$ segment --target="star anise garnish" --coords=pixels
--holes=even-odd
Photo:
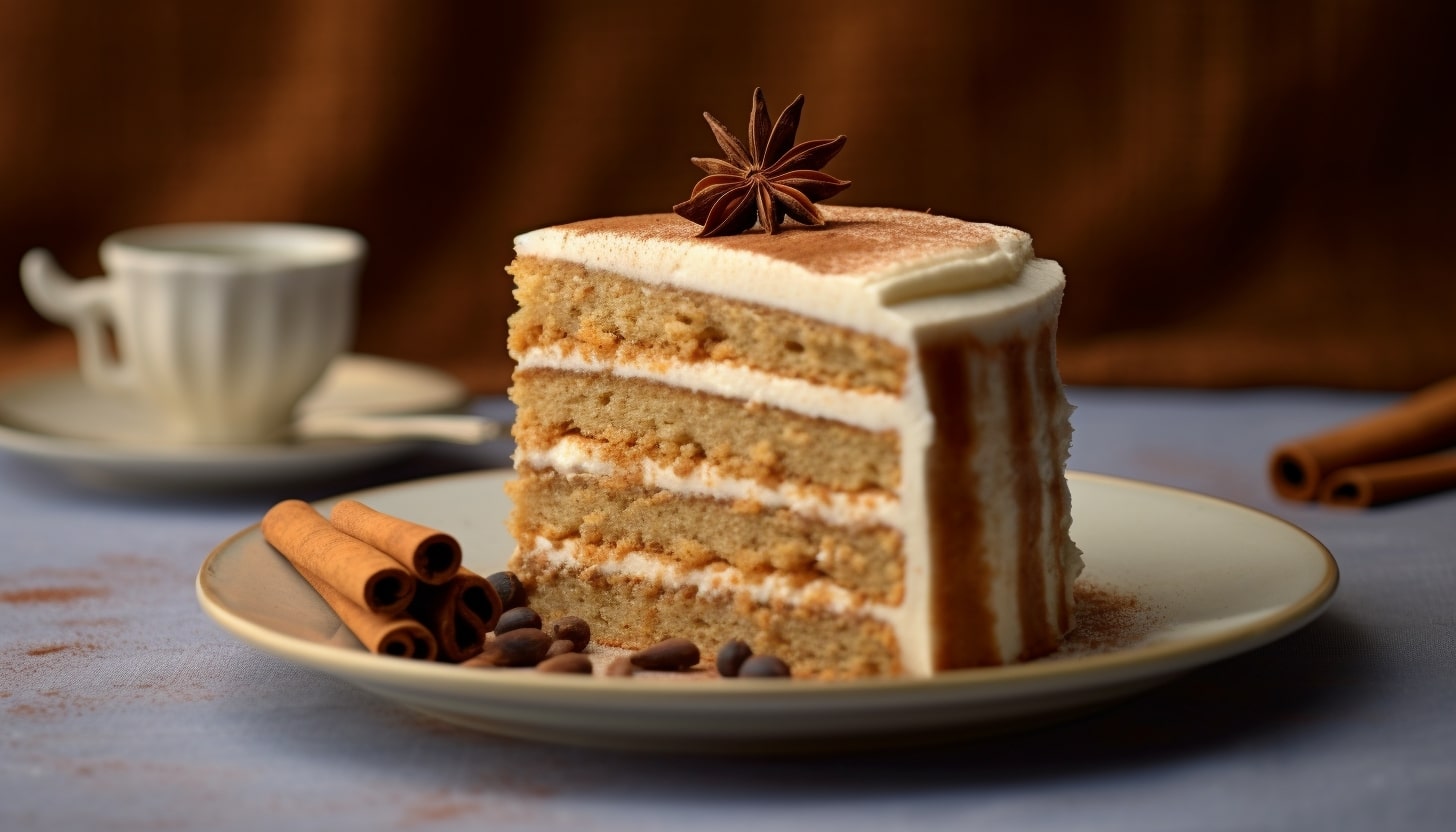
[[[750,229],[756,222],[773,235],[786,216],[808,226],[823,226],[824,218],[814,203],[829,198],[848,188],[852,184],[819,171],[843,148],[847,137],[794,143],[804,99],[802,94],[781,113],[770,129],[767,106],[761,89],[755,89],[749,120],[749,144],[745,150],[744,144],[710,113],[703,113],[726,159],[694,157],[690,160],[709,175],[696,182],[689,199],[673,207],[676,214],[704,226],[698,237],[733,235]]]

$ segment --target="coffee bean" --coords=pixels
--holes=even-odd
[[[748,658],[744,661],[739,669],[738,676],[744,678],[752,677],[761,678],[787,678],[791,676],[791,671],[788,665],[777,657],[770,655],[756,655]]]
[[[716,668],[721,677],[734,677],[739,674],[740,668],[746,659],[753,655],[753,652],[746,642],[738,639],[734,639],[725,643],[719,650],[716,657]]]
[[[506,611],[499,617],[494,633],[499,635],[522,628],[541,629],[542,621],[539,615],[529,607],[517,607]]]
[[[496,590],[500,598],[503,610],[508,610],[526,604],[526,592],[520,580],[512,572],[504,571],[488,575],[486,579]]]
[[[487,652],[498,654],[494,660],[500,665],[513,667],[532,666],[538,664],[546,655],[552,643],[551,637],[539,629],[529,628],[520,628],[503,633],[494,638],[487,646]]]
[[[632,664],[639,668],[651,670],[683,670],[696,665],[700,659],[700,652],[698,646],[686,638],[670,638],[632,654],[631,659]]]
[[[570,652],[548,658],[536,665],[536,670],[540,672],[553,673],[592,674],[592,662],[587,656],[580,653]]]
[[[565,639],[572,642],[577,653],[584,650],[590,640],[591,634],[590,628],[586,621],[576,616],[565,616],[551,625],[551,633],[555,639]]]
[[[559,638],[552,641],[550,646],[546,654],[546,658],[553,658],[562,655],[579,652],[574,643],[569,640]]]
[[[620,656],[612,661],[607,667],[605,671],[605,676],[616,677],[629,677],[634,675],[636,669],[628,656]]]

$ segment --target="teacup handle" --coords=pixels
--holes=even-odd
[[[99,388],[126,390],[132,387],[132,374],[119,355],[113,355],[107,346],[106,329],[115,318],[113,283],[110,279],[98,278],[78,281],[62,270],[48,250],[36,248],[24,255],[21,265],[22,286],[29,301],[40,313],[51,321],[69,326],[75,331],[82,374],[87,382]]]

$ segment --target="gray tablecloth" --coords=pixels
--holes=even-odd
[[[1078,389],[1073,467],[1189,488],[1270,511],[1307,529],[1329,546],[1342,567],[1342,589],[1321,620],[1276,644],[1204,669],[1092,717],[1037,732],[942,748],[811,759],[734,760],[639,756],[538,745],[460,731],[243,646],[215,627],[196,606],[192,583],[203,556],[228,535],[256,520],[277,494],[156,496],[98,492],[62,480],[43,468],[0,453],[0,829],[625,829],[1114,829],[1119,830],[1264,829],[1296,830],[1449,829],[1456,817],[1456,614],[1456,493],[1360,513],[1289,504],[1274,498],[1264,478],[1265,454],[1275,443],[1374,408],[1390,397],[1322,392],[1157,392]],[[436,450],[400,468],[313,488],[312,498],[392,479],[504,463],[507,447],[464,452]]]

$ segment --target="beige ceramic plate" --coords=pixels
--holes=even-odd
[[[259,649],[350,682],[437,717],[495,733],[564,743],[634,749],[703,752],[815,752],[845,747],[941,741],[1010,730],[1076,715],[1163,682],[1176,674],[1272,642],[1314,619],[1329,602],[1337,583],[1337,566],[1322,544],[1292,525],[1247,508],[1178,490],[1101,476],[1072,474],[1074,537],[1085,552],[1087,581],[1134,597],[1156,616],[1137,639],[1100,654],[1054,657],[1014,667],[951,672],[931,678],[825,683],[803,681],[615,678],[544,675],[526,670],[477,670],[367,654],[253,526],[215,548],[200,570],[197,587],[200,604],[223,628]],[[450,531],[462,541],[468,566],[483,574],[502,569],[511,546],[503,527],[509,504],[501,489],[511,472],[491,471],[425,480],[354,494],[377,509]]]
[[[305,479],[318,479],[364,469],[402,456],[420,445],[412,441],[372,441],[348,439],[319,439],[245,445],[186,445],[166,441],[157,418],[140,403],[123,396],[98,392],[87,386],[75,369],[15,381],[0,389],[0,448],[58,469],[78,479],[105,486],[157,488],[235,488]],[[374,356],[344,355],[335,361],[317,387],[299,405],[299,413],[313,415],[431,413],[460,408],[467,400],[467,391],[457,380],[433,368]]]

